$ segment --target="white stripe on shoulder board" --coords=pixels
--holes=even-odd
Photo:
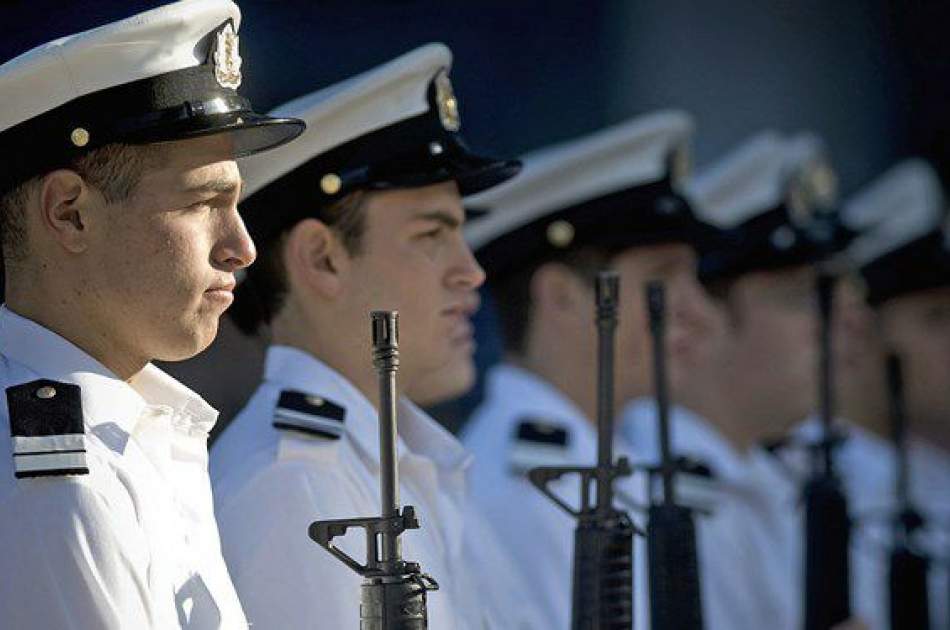
[[[291,412],[283,408],[278,408],[275,414],[275,419],[283,422],[286,424],[298,427],[305,430],[310,429],[324,432],[339,436],[343,433],[343,424],[338,421],[325,419],[323,418],[302,413]]]
[[[279,406],[275,410],[275,414],[287,418],[295,418],[307,421],[311,419],[319,419],[319,420],[332,423],[338,426],[342,426],[344,421],[333,418],[329,418],[320,414],[303,412]]]
[[[566,465],[567,452],[564,446],[557,445],[517,443],[510,447],[509,457],[510,465],[517,470],[525,470],[540,466],[551,466]]]
[[[13,442],[14,454],[48,453],[60,451],[86,450],[85,434],[61,434],[48,436],[13,436]]]
[[[52,453],[48,454],[24,455],[14,455],[15,473],[22,473],[79,468],[88,468],[85,453]]]

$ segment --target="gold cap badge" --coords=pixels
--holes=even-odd
[[[242,61],[239,52],[239,39],[234,29],[233,24],[229,22],[217,34],[216,48],[213,55],[214,71],[216,80],[222,87],[236,89],[240,86],[242,79],[241,69]]]
[[[688,143],[684,143],[673,151],[670,160],[670,178],[673,185],[683,185],[690,175],[692,168],[692,162],[690,149]]]
[[[449,131],[459,131],[461,125],[458,107],[458,103],[450,80],[446,71],[443,69],[435,76],[436,99],[440,120],[444,128]]]
[[[787,203],[792,221],[797,225],[804,225],[808,223],[817,211],[827,210],[833,207],[837,198],[837,177],[829,165],[824,161],[816,161],[805,166],[799,175],[791,184],[787,193]]]

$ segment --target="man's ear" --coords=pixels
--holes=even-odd
[[[38,192],[41,223],[46,233],[69,253],[79,254],[87,249],[89,236],[88,224],[89,218],[89,205],[93,198],[94,193],[79,174],[72,170],[60,169],[43,176]]]
[[[538,268],[532,276],[530,284],[531,299],[534,309],[539,312],[545,312],[549,316],[576,326],[579,317],[583,319],[584,313],[592,312],[592,291],[586,291],[581,278],[562,263],[547,263]]]
[[[349,257],[336,233],[322,221],[314,218],[308,218],[297,223],[289,232],[284,249],[284,262],[289,283],[328,298],[335,297],[341,290],[343,282],[343,275],[349,267]]]

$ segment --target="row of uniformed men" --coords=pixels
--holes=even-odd
[[[18,160],[5,166],[1,214],[7,302],[0,310],[0,372],[7,400],[0,422],[10,426],[0,470],[1,609],[10,627],[123,628],[339,628],[358,627],[359,577],[309,540],[306,528],[315,520],[374,514],[380,465],[374,375],[369,358],[368,311],[399,309],[402,321],[398,452],[403,502],[416,506],[424,526],[403,536],[406,553],[443,585],[429,600],[432,628],[565,628],[569,626],[571,522],[526,483],[524,469],[543,463],[589,464],[595,458],[592,275],[604,266],[620,271],[622,285],[617,400],[626,405],[617,436],[618,450],[644,462],[657,458],[641,285],[661,278],[671,294],[670,353],[675,450],[704,461],[711,475],[683,489],[716,509],[699,526],[705,614],[708,628],[800,627],[800,541],[794,486],[759,442],[794,431],[808,434],[815,375],[813,266],[826,251],[815,243],[813,223],[834,208],[834,184],[821,144],[811,137],[762,134],[696,180],[686,180],[685,159],[692,123],[682,112],[659,112],[529,156],[521,163],[476,156],[463,141],[445,46],[430,44],[359,76],[259,115],[240,94],[239,9],[228,0],[187,0],[37,48],[0,67],[0,145]],[[881,377],[882,354],[895,348],[906,358],[916,430],[914,493],[928,508],[948,499],[946,401],[939,380],[948,355],[950,293],[940,188],[926,165],[909,162],[845,207],[844,217],[863,234],[852,247],[854,269],[864,273],[874,312],[842,281],[839,346],[841,416],[856,425],[842,455],[849,492],[860,510],[887,509],[891,471]],[[188,358],[208,346],[233,299],[230,315],[243,331],[270,336],[263,383],[212,449],[210,484],[206,443],[216,412],[149,362]],[[505,331],[508,359],[489,374],[487,399],[466,428],[463,446],[414,404],[457,396],[473,384],[471,317],[487,274]],[[856,613],[882,628],[882,561],[874,549],[857,549]],[[638,579],[637,627],[646,627],[645,579]],[[465,209],[489,211],[463,229]],[[697,283],[698,260],[708,289]]]

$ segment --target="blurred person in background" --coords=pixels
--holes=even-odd
[[[852,543],[852,599],[856,612],[876,630],[889,628],[888,587],[888,549],[892,539],[892,520],[900,509],[895,496],[897,454],[893,443],[890,393],[885,364],[889,353],[898,356],[902,367],[909,447],[910,499],[929,525],[912,538],[931,558],[942,557],[946,548],[946,525],[950,510],[950,390],[945,382],[950,365],[950,254],[946,229],[946,202],[939,179],[928,163],[914,158],[897,164],[848,200],[843,209],[843,221],[856,234],[843,259],[845,267],[837,283],[834,321],[836,416],[846,439],[836,453],[856,528]],[[934,563],[929,572],[931,628],[948,627],[946,570]],[[795,433],[800,439],[815,439],[818,421],[811,418]]]
[[[615,393],[618,404],[649,391],[651,379],[644,287],[648,280],[661,279],[667,284],[670,304],[670,338],[680,358],[699,345],[707,331],[701,290],[696,279],[695,241],[706,233],[678,188],[685,174],[693,120],[683,112],[663,111],[638,117],[587,136],[539,150],[525,157],[525,170],[517,179],[469,200],[470,208],[492,210],[491,215],[472,223],[466,234],[488,276],[488,286],[498,308],[506,350],[505,361],[488,371],[485,398],[464,428],[463,441],[474,453],[473,494],[510,554],[528,574],[537,599],[544,602],[547,628],[568,628],[571,622],[571,581],[574,520],[540,492],[526,478],[527,469],[541,465],[593,466],[597,456],[596,397],[597,332],[595,322],[594,281],[598,270],[614,269],[621,277],[616,340]],[[636,627],[647,627],[642,543],[638,542]],[[642,496],[641,484],[632,478],[618,482],[628,497]],[[555,485],[570,503],[577,498],[574,478]],[[632,449],[618,433],[616,455],[629,455]],[[683,367],[674,364],[674,388]]]
[[[759,446],[761,440],[783,434],[813,408],[817,386],[817,315],[814,298],[815,264],[826,255],[825,245],[814,236],[814,222],[835,203],[834,179],[823,144],[811,134],[787,135],[762,131],[691,180],[687,190],[700,218],[721,231],[704,249],[700,264],[700,274],[710,293],[713,330],[687,377],[675,391],[671,416],[672,451],[701,463],[708,472],[706,480],[683,477],[679,495],[709,509],[710,515],[698,517],[697,530],[706,627],[727,629],[773,627],[797,629],[796,606],[801,584],[790,586],[786,578],[792,553],[776,555],[776,537],[795,516],[799,487],[770,465],[771,456]],[[623,430],[641,458],[656,462],[659,449],[653,399],[645,398],[630,404],[624,413]]]

